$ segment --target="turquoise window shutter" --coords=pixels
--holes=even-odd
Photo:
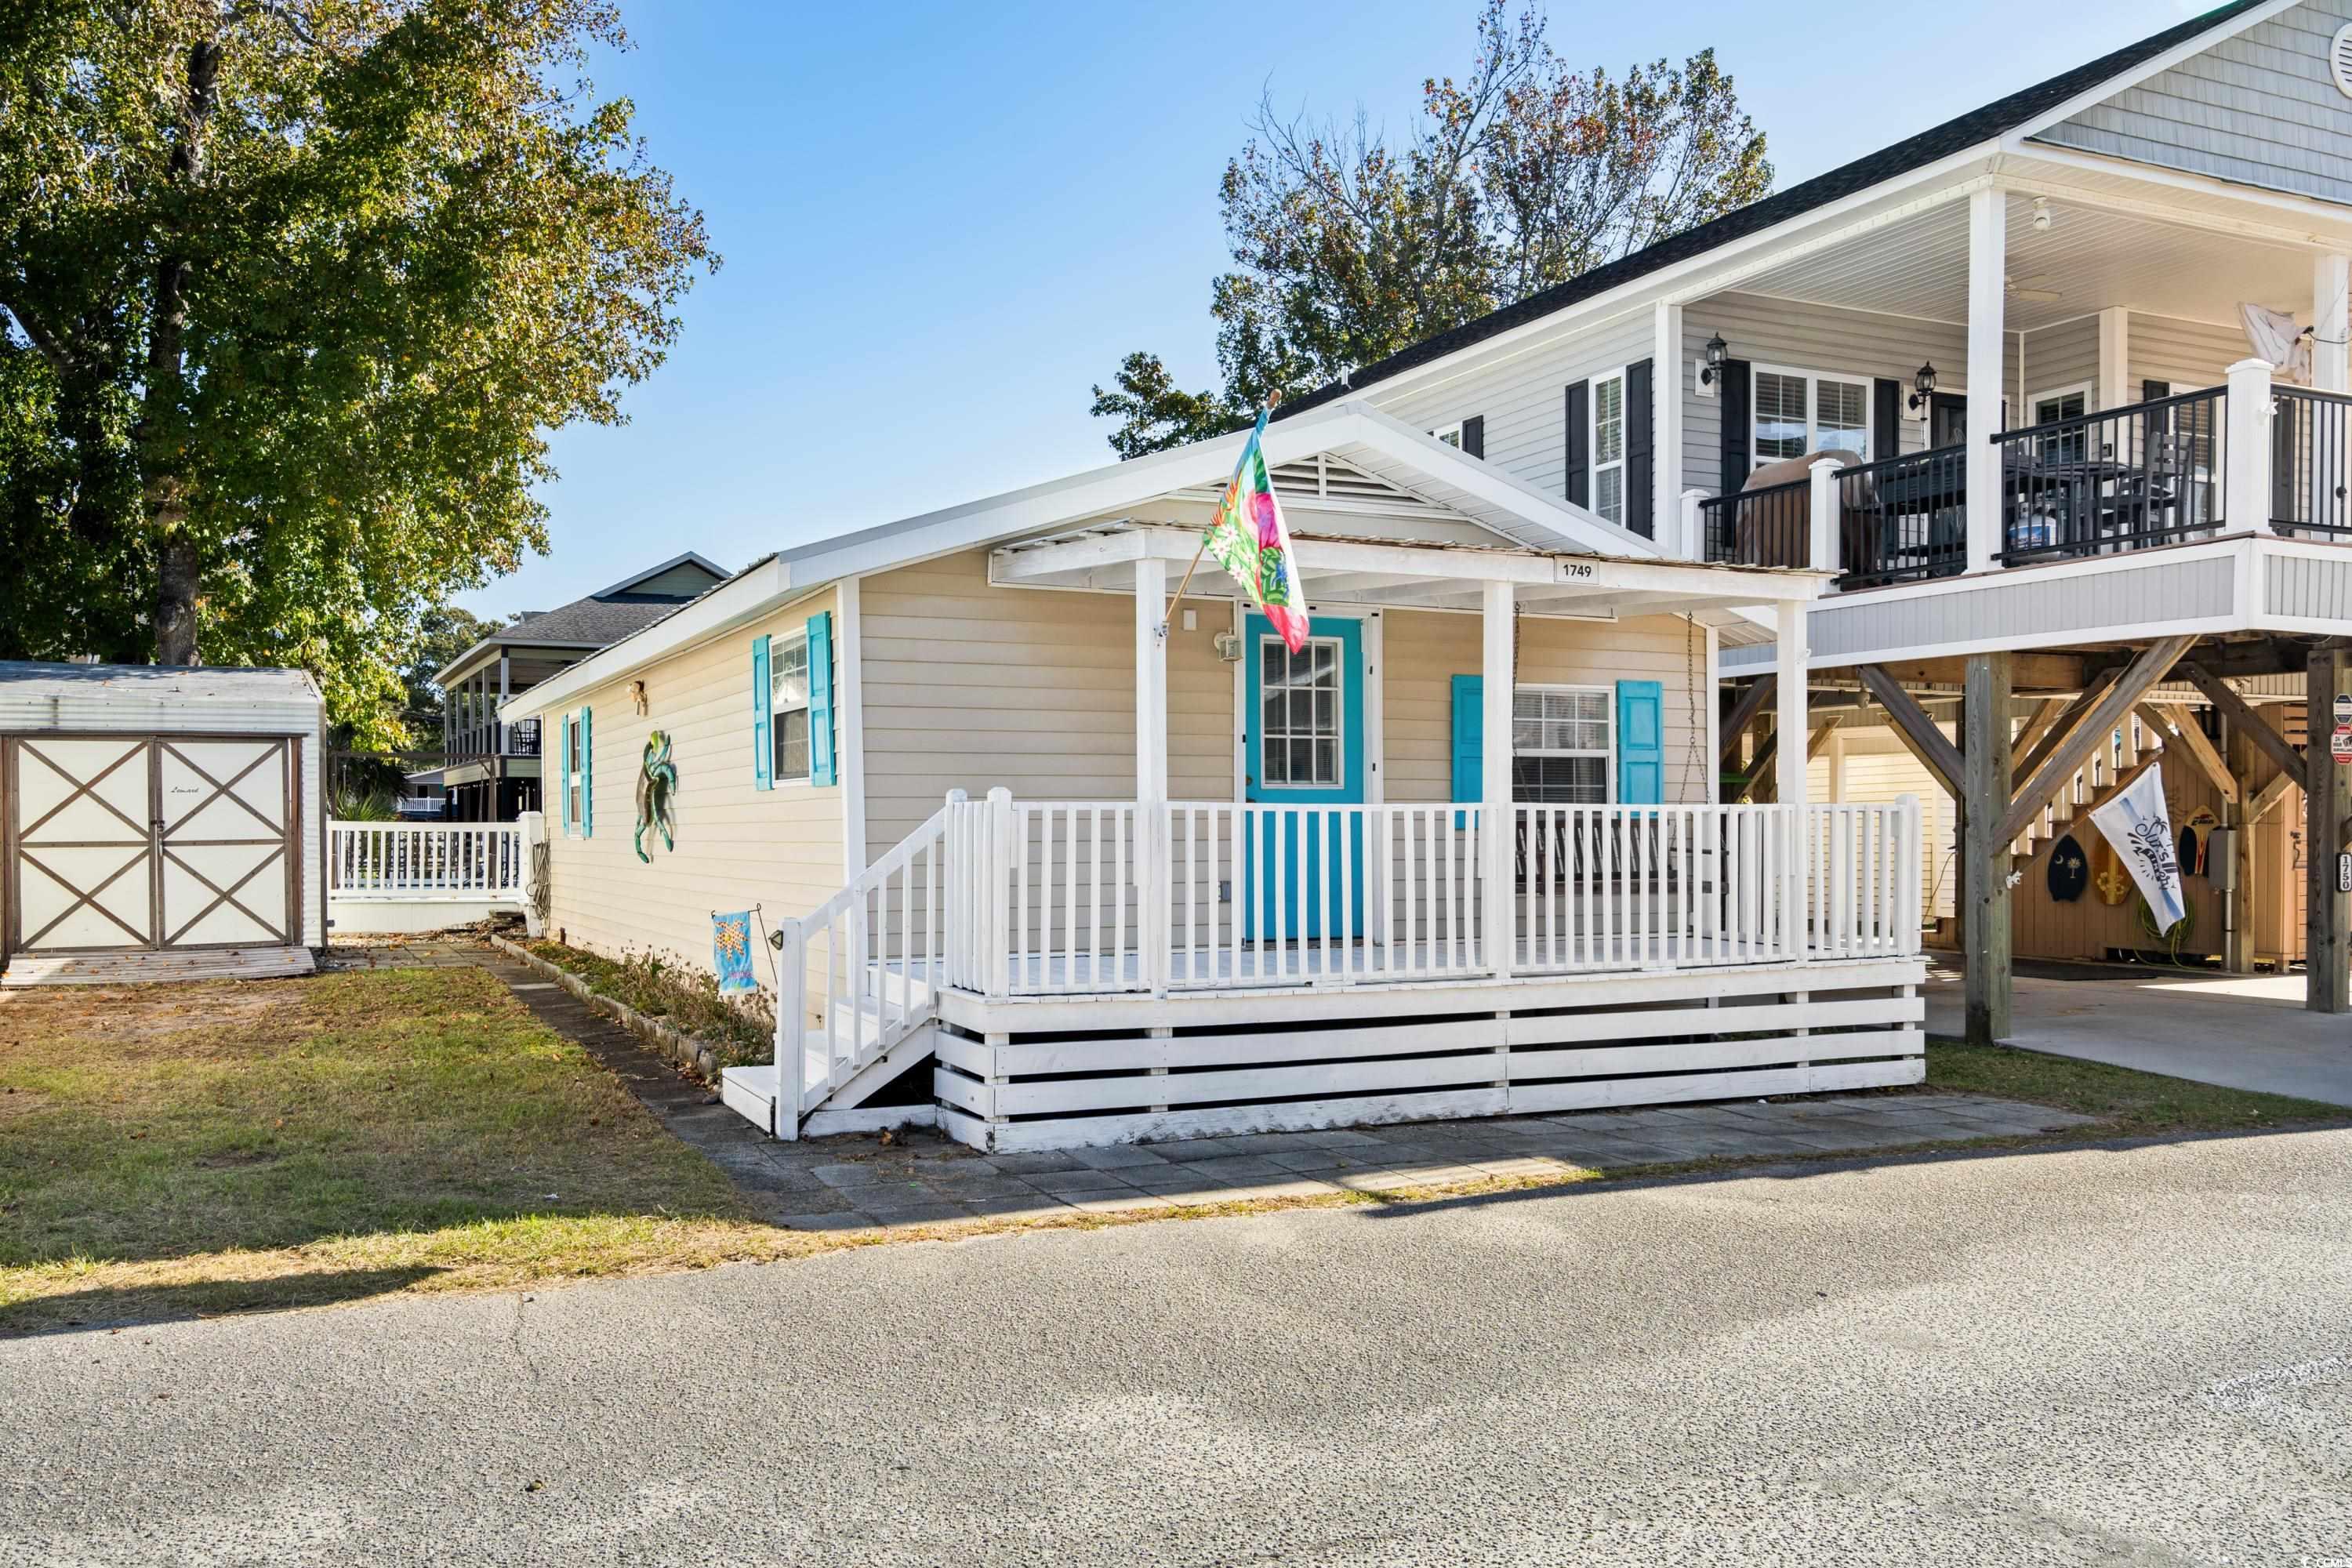
[[[1457,802],[1479,802],[1483,795],[1483,676],[1455,675],[1452,677],[1452,798]],[[1462,826],[1460,813],[1456,816],[1456,826]]]
[[[772,708],[771,668],[771,637],[763,635],[754,639],[751,647],[751,698],[753,705],[754,787],[764,791],[772,787],[773,751],[772,742]]]
[[[809,618],[806,625],[809,683],[809,708],[811,784],[830,785],[838,783],[834,734],[833,666],[831,653],[831,614],[823,612]]]
[[[582,789],[582,832],[583,837],[593,837],[593,710],[583,707],[580,713]]]
[[[1618,775],[1617,798],[1619,804],[1663,804],[1663,686],[1659,681],[1626,680],[1616,683]]]
[[[570,783],[572,717],[566,714],[559,716],[558,723],[555,780],[559,800],[559,819],[563,833],[569,836],[572,826],[572,820]]]

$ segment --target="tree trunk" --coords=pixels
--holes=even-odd
[[[149,528],[156,542],[159,573],[154,624],[158,664],[188,666],[197,664],[197,594],[202,564],[196,542],[186,533],[184,369],[184,345],[187,322],[186,286],[193,266],[185,252],[186,210],[203,166],[203,134],[215,105],[222,46],[208,39],[188,50],[182,123],[169,163],[175,211],[166,226],[164,253],[158,260],[142,415],[139,424],[143,501]]]

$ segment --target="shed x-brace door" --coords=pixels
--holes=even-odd
[[[6,825],[9,948],[27,954],[294,943],[296,837],[290,741],[278,738],[97,736],[26,736],[6,741]]]

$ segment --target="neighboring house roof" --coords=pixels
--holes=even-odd
[[[709,586],[723,581],[730,575],[724,568],[694,552],[685,552],[590,595],[593,599],[613,600],[639,591],[640,585],[682,566],[697,567],[709,577]],[[677,595],[664,593],[656,596],[674,601]]]
[[[691,552],[679,554],[590,595],[551,610],[527,614],[475,644],[436,674],[435,684],[444,684],[457,673],[474,665],[488,652],[500,647],[530,647],[596,650],[646,628],[728,580],[730,574],[715,563]],[[646,592],[640,585],[683,566],[698,568],[709,579],[691,592]]]
[[[2230,3],[1874,153],[1716,218],[1450,331],[1433,335],[1280,407],[1276,418],[1301,414],[1717,248],[1867,190],[2026,126],[2084,93],[2159,58],[2168,52],[2273,4],[2273,0],[2235,0]]]

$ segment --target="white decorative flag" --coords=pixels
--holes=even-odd
[[[2115,798],[2091,813],[2092,819],[2123,860],[2148,905],[2159,933],[2169,931],[2186,913],[2175,836],[2161,783],[2160,764],[2152,764]]]

